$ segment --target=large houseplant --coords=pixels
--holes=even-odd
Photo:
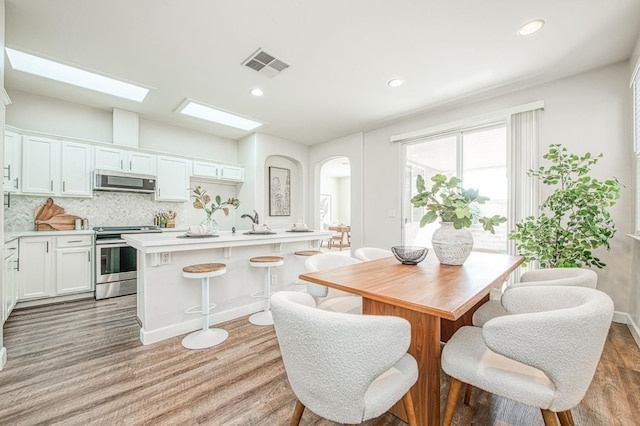
[[[606,265],[600,259],[594,256],[593,250],[601,247],[610,248],[609,241],[615,234],[615,224],[606,208],[613,206],[619,197],[620,184],[616,177],[602,181],[589,176],[591,168],[603,155],[593,156],[589,153],[580,156],[568,153],[566,148],[559,144],[552,144],[543,158],[551,162],[550,166],[528,171],[528,175],[538,179],[544,184],[555,188],[553,192],[539,207],[539,215],[528,217],[516,224],[516,230],[509,234],[509,239],[517,241],[517,252],[526,258],[526,262],[537,261],[542,268],[595,266],[601,268]]]
[[[468,228],[475,223],[481,223],[484,230],[495,233],[495,226],[507,221],[504,216],[481,217],[478,205],[486,202],[488,198],[479,195],[479,191],[475,189],[464,189],[461,184],[461,180],[455,176],[448,178],[442,174],[437,174],[430,179],[433,183],[430,189],[426,188],[424,179],[420,174],[417,178],[416,186],[418,193],[410,200],[415,208],[425,207],[426,211],[420,222],[421,227],[440,219],[441,227],[435,231],[432,240],[432,245],[435,253],[442,264],[461,265],[468,256],[473,246],[473,238]]]
[[[202,189],[200,184],[193,189],[193,193],[191,196],[194,198],[193,207],[197,209],[204,209],[208,217],[200,223],[205,226],[206,233],[212,235],[218,235],[219,227],[212,214],[218,210],[222,210],[226,217],[229,213],[229,206],[235,207],[237,209],[240,203],[239,199],[232,197],[225,201],[218,195],[213,199]]]

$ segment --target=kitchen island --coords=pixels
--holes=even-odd
[[[128,244],[137,250],[137,314],[141,324],[140,339],[143,344],[150,344],[196,330],[202,326],[201,315],[185,313],[187,309],[199,305],[201,300],[201,286],[199,280],[183,278],[182,267],[203,263],[225,263],[228,271],[222,277],[211,279],[210,285],[211,303],[218,305],[211,310],[210,326],[263,310],[264,304],[261,293],[264,282],[264,269],[249,267],[249,258],[258,256],[275,255],[284,257],[285,265],[272,270],[272,290],[277,291],[290,287],[304,271],[304,261],[294,255],[295,251],[317,249],[321,240],[330,238],[333,233],[326,231],[298,232],[279,230],[272,234],[244,234],[248,231],[223,232],[217,237],[187,237],[181,232],[168,232],[152,234],[127,234],[122,236]]]

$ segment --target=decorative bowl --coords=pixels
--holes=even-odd
[[[428,252],[427,248],[419,246],[396,246],[391,248],[391,250],[395,257],[403,264],[411,265],[415,265],[420,262],[424,260]]]

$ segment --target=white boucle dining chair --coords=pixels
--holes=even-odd
[[[290,425],[298,425],[306,407],[317,415],[332,421],[347,424],[357,424],[383,414],[402,399],[410,424],[415,426],[416,420],[410,389],[417,380],[418,370],[416,361],[407,351],[410,343],[411,329],[410,323],[401,317],[374,315],[357,315],[325,311],[316,308],[314,298],[305,292],[276,292],[272,297],[272,308],[275,330],[288,380],[297,400]]]
[[[350,293],[309,282],[307,285],[307,293],[314,297],[318,308],[329,311],[360,314],[362,311],[362,298]],[[349,265],[361,263],[361,260],[347,256],[338,254],[320,254],[308,258],[305,262],[305,272],[314,272],[323,271]]]
[[[494,318],[481,327],[466,326],[459,329],[445,345],[441,355],[442,370],[451,377],[443,422],[443,426],[450,426],[461,387],[465,383],[493,394],[514,400],[540,409],[546,426],[557,425],[556,413],[562,425],[572,425],[573,421],[570,410],[582,400],[593,378],[612,321],[614,305],[610,297],[602,292],[591,288],[558,286],[533,286],[508,289],[502,297],[503,305],[510,314]],[[469,402],[466,394],[465,403]]]
[[[387,257],[393,257],[393,253],[390,250],[372,247],[363,247],[356,249],[354,253],[354,257],[362,261],[370,261],[379,259]]]
[[[534,270],[525,272],[520,276],[520,281],[509,286],[505,290],[505,292],[511,289],[526,286],[576,286],[592,288],[596,288],[598,276],[593,270],[580,268],[545,268],[547,269]],[[508,314],[507,310],[503,306],[500,300],[504,293],[499,290],[497,294],[492,291],[491,299],[479,307],[474,314],[472,321],[474,326],[482,326],[491,319]]]

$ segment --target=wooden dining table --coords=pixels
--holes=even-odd
[[[411,325],[411,341],[408,351],[417,360],[419,371],[418,381],[411,389],[418,425],[440,426],[440,358],[441,342],[446,342],[456,330],[464,325],[470,325],[473,313],[482,304],[488,300],[491,289],[500,286],[505,280],[523,261],[522,257],[495,253],[473,252],[462,266],[441,265],[431,250],[425,260],[417,265],[404,265],[392,257],[346,266],[324,271],[301,274],[300,279],[362,296],[363,314],[392,315],[407,319]],[[406,414],[402,405],[398,403],[389,411],[406,421]]]

